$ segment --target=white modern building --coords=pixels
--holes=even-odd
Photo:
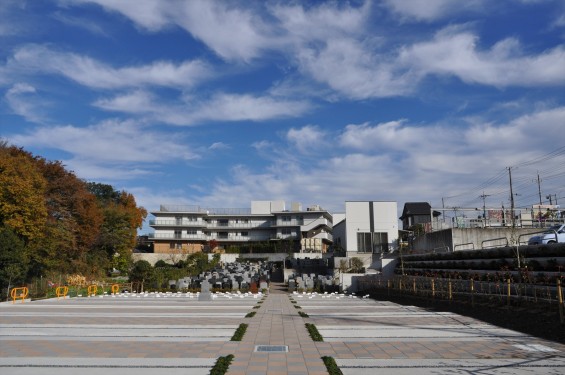
[[[187,253],[203,251],[213,239],[220,249],[257,242],[292,241],[294,249],[304,252],[325,252],[332,243],[332,215],[327,211],[316,205],[303,210],[300,203],[292,203],[290,209],[286,209],[284,201],[251,201],[251,208],[202,208],[196,205],[162,205],[159,211],[151,212],[155,219],[150,221],[150,225],[155,231],[150,237],[154,242],[154,253],[168,253],[181,250]]]
[[[336,245],[346,250],[347,256],[350,257],[360,254],[380,254],[395,251],[398,246],[398,232],[397,203],[392,201],[345,201],[345,215],[344,219],[337,222],[333,229],[334,239]]]

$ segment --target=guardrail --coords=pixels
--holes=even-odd
[[[474,250],[474,243],[470,242],[471,243],[459,244],[455,245],[454,247],[454,251],[459,247],[463,247],[468,245],[472,245],[470,250]],[[466,249],[464,250],[468,250],[470,249]]]
[[[485,248],[484,243],[489,242],[491,242],[503,240],[505,241],[505,246],[507,247],[509,244],[508,239],[505,237],[501,237],[497,238],[484,240],[481,242],[481,248],[484,249],[496,247],[501,247],[501,245],[500,244],[488,246],[486,247]]]

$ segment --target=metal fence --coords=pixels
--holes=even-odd
[[[542,308],[548,306],[559,311],[561,323],[565,322],[563,295],[561,280],[557,280],[555,286],[520,283],[513,282],[509,279],[504,282],[495,282],[468,280],[423,277],[417,276],[402,276],[398,275],[387,280],[380,277],[363,278],[358,281],[358,288],[360,293],[369,293],[375,291],[385,292],[389,295],[411,295],[425,298],[451,301],[455,300],[470,302],[473,306],[477,303],[485,301],[507,306],[528,304],[537,305]]]

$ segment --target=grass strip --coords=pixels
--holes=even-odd
[[[248,324],[241,323],[239,326],[236,330],[230,341],[241,341],[248,327]]]
[[[327,356],[320,357],[323,361],[327,369],[329,375],[343,375],[342,371],[340,369],[337,365],[333,357]]]
[[[251,317],[255,316],[256,312],[257,311],[251,311],[253,312],[249,312],[248,315],[247,313],[245,317],[247,318],[251,318]]]
[[[214,366],[210,371],[209,375],[223,375],[227,373],[229,367],[235,355],[231,354],[230,355],[219,357],[216,362]]]
[[[309,316],[308,314],[302,311],[298,311],[298,313],[301,317],[306,318],[310,317]]]
[[[314,324],[310,323],[305,323],[305,325],[313,341],[323,341],[323,337],[322,336],[319,332]]]

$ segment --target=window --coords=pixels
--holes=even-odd
[[[292,233],[291,229],[289,228],[283,228],[281,231],[282,234],[285,235],[291,235]]]
[[[179,239],[182,237],[182,231],[180,230],[175,230],[174,233],[174,238]]]
[[[218,232],[218,238],[223,239],[227,239],[228,237],[228,232]]]
[[[219,226],[223,226],[227,227],[229,222],[228,219],[220,219],[217,221],[218,225]]]
[[[282,216],[282,221],[285,222],[290,222],[291,220],[291,216],[285,215],[286,216]]]
[[[182,216],[176,216],[175,219],[176,225],[182,225]]]
[[[241,236],[246,237],[250,234],[246,231],[245,232],[241,232]]]
[[[371,239],[371,233],[367,232],[357,233],[357,252],[371,253],[371,252],[375,253],[388,252],[388,233],[384,232],[378,232],[372,233],[372,242]]]
[[[188,235],[196,235],[197,233],[197,231],[195,230],[187,230],[186,233]]]
[[[361,232],[360,234],[358,231],[357,236],[357,251],[363,253],[370,253],[371,251],[371,233]]]
[[[373,233],[373,247],[374,251],[372,251],[377,253],[381,252],[388,252],[389,248],[388,249],[389,244],[388,239],[388,233],[384,232],[375,232],[377,233]]]
[[[172,249],[182,249],[182,243],[178,242],[172,242],[169,244],[169,248]]]

